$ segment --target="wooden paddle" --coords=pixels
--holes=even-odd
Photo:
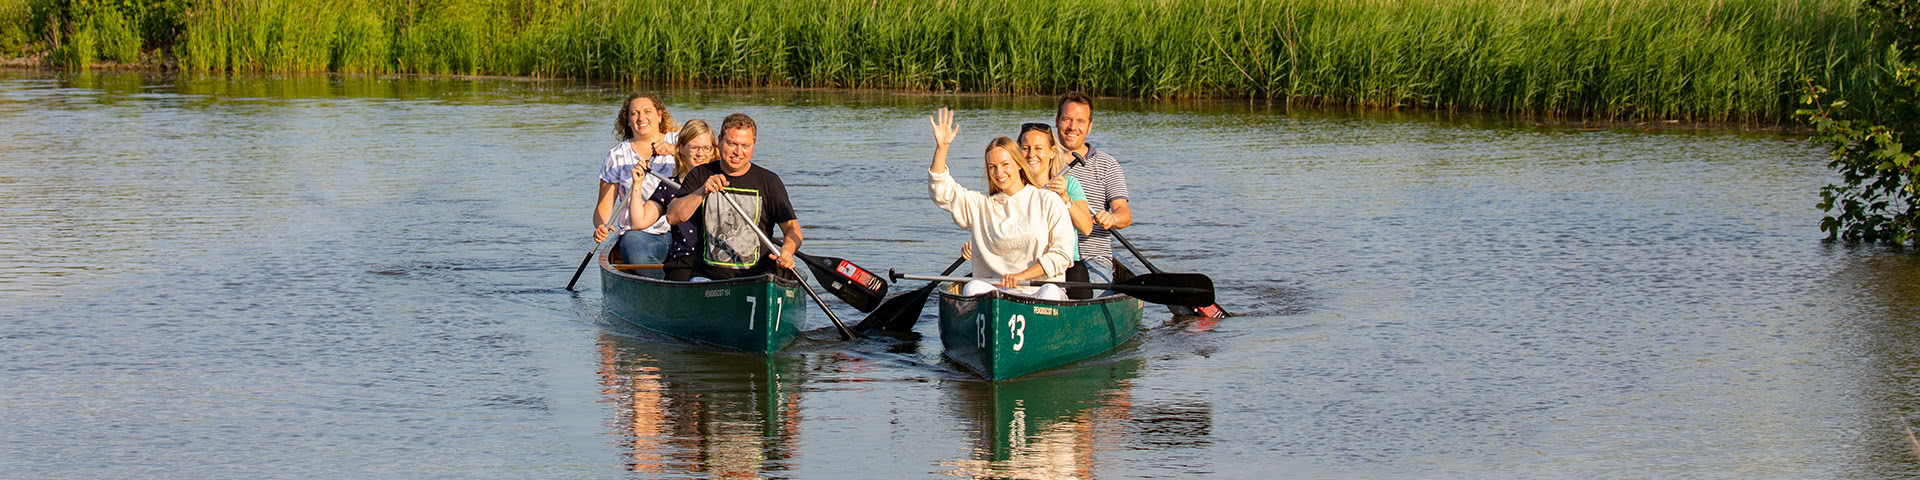
[[[875,329],[891,332],[909,332],[918,320],[926,302],[932,291],[939,286],[937,281],[898,296],[888,299],[862,321],[854,326],[855,330],[864,332]],[[949,275],[968,260],[964,256],[955,261],[940,274]]]
[[[829,318],[838,330],[842,339],[847,340],[858,336],[851,330],[838,318],[804,279],[800,277],[799,282],[807,294]],[[751,216],[729,196],[721,196],[732,208],[749,226],[763,243],[765,247],[778,252],[781,248],[773,243],[770,237],[758,228]],[[795,269],[788,268],[798,277],[800,273]],[[812,262],[808,262],[809,267],[813,266]],[[882,293],[884,293],[884,282],[882,286]]]
[[[828,291],[863,313],[874,311],[880,304],[889,288],[887,280],[847,260],[833,257],[819,257],[795,251],[795,257],[806,264]],[[677,189],[683,188],[680,184],[670,179],[665,178],[653,172],[646,173]]]
[[[1029,285],[1053,284],[1065,288],[1089,288],[1109,290],[1125,294],[1150,303],[1196,307],[1214,304],[1214,293],[1210,279],[1204,275],[1180,273],[1151,273],[1134,277],[1118,283],[1100,283],[1049,281],[1027,281],[1020,284]],[[977,279],[968,277],[924,276],[893,273],[894,280],[904,279],[943,282],[963,282]]]
[[[597,242],[595,247],[588,252],[583,260],[579,265],[565,288],[567,291],[571,291],[596,252],[609,241],[615,241],[623,233],[617,229],[610,231],[609,235],[600,242]],[[631,193],[616,200],[613,212],[608,219],[608,223],[614,223],[614,215],[624,214],[624,206],[631,197]]]
[[[1108,230],[1112,237],[1117,240],[1127,249],[1153,274],[1161,274],[1166,273],[1156,267],[1137,249],[1116,230]],[[1204,305],[1193,305],[1195,311],[1202,315],[1213,318],[1224,318],[1230,314],[1214,302]],[[1209,277],[1206,281],[1210,288],[1212,282]],[[1187,274],[1191,275],[1201,275],[1199,274]]]

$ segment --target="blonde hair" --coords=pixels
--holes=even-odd
[[[1002,136],[994,139],[990,142],[984,153],[983,165],[990,165],[992,152],[997,149],[1006,151],[1011,159],[1015,161],[1017,165],[1021,165],[1021,175],[1014,176],[1027,185],[1033,185],[1028,181],[1022,159],[1023,155],[1018,151],[1017,142],[1008,137]],[[987,179],[989,195],[1001,193],[990,177]],[[986,173],[983,168],[983,175]]]
[[[674,176],[678,179],[682,179],[693,167],[690,154],[687,149],[692,139],[704,136],[709,137],[717,148],[717,141],[712,138],[714,133],[709,125],[702,120],[694,119],[686,122],[680,129],[676,148]]]
[[[1046,130],[1033,129],[1024,131],[1019,134],[1019,143],[1024,148],[1028,133],[1040,132],[1046,137],[1047,147],[1050,154],[1048,159],[1042,167],[1047,171],[1041,172],[1027,171],[1024,167],[1024,150],[1016,158],[1021,160],[1024,175],[1028,184],[1032,186],[1042,186],[1047,184],[1051,179],[1054,172],[1061,170],[1062,155],[1058,151],[1058,144],[1052,133]]]

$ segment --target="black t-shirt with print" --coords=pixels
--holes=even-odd
[[[733,269],[748,269],[769,255],[759,237],[746,229],[747,223],[727,200],[732,198],[754,223],[754,227],[771,238],[777,224],[797,219],[782,181],[777,174],[758,165],[750,165],[748,171],[739,176],[728,176],[729,185],[725,190],[709,195],[690,220],[700,230],[700,244],[696,252],[701,260],[713,267]],[[722,175],[721,162],[713,162],[696,167],[687,174],[680,196],[687,196],[697,191],[714,175]]]

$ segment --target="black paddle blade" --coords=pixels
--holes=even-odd
[[[930,283],[925,286],[886,300],[854,328],[859,331],[867,331],[875,329],[890,332],[910,332],[918,321],[922,310],[931,293],[938,287],[939,283]],[[944,276],[950,274],[968,260],[963,257],[956,260],[940,273]]]
[[[1133,277],[1113,285],[1112,291],[1126,294],[1150,303],[1187,306],[1196,308],[1214,305],[1215,299],[1212,280],[1205,275],[1190,273],[1152,273]]]
[[[872,312],[879,306],[889,287],[884,279],[844,259],[827,257],[817,257],[796,252],[796,256],[808,266],[822,286],[860,312]]]
[[[931,284],[888,299],[853,328],[857,331],[867,331],[876,330],[892,332],[909,332],[916,324],[925,305],[937,284]]]
[[[591,262],[594,252],[590,251],[577,268],[565,289],[568,291],[573,291],[573,288],[588,264]]]

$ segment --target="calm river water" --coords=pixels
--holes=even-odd
[[[1003,385],[982,384],[941,361],[931,320],[919,344],[881,338],[841,343],[823,330],[770,360],[715,353],[655,339],[603,314],[594,271],[575,294],[561,289],[589,245],[588,212],[622,87],[464,79],[82,75],[0,72],[0,478],[1276,478],[1920,478],[1920,452],[1907,430],[1920,422],[1920,257],[1907,250],[1823,244],[1814,203],[1829,175],[1821,151],[1790,135],[1589,130],[1416,114],[1338,115],[1207,105],[1097,104],[1094,141],[1126,166],[1138,225],[1125,231],[1161,268],[1210,274],[1233,317],[1200,333],[1154,309],[1139,340],[1107,357]],[[933,273],[950,261],[965,234],[926,199],[924,169],[932,146],[926,117],[940,104],[959,108],[958,177],[979,185],[978,144],[1050,115],[1051,100],[852,93],[667,90],[668,107],[679,120],[748,112],[762,125],[757,161],[788,181],[812,254],[848,257],[871,269]]]

